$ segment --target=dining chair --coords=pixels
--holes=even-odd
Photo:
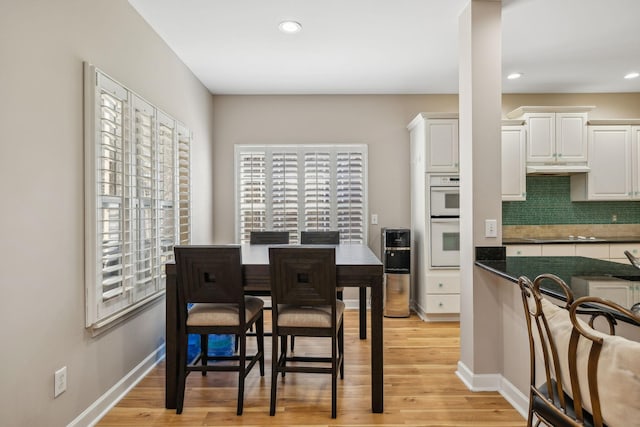
[[[209,371],[238,371],[237,415],[242,415],[245,378],[255,364],[259,363],[260,375],[264,377],[264,355],[263,302],[260,298],[244,295],[242,276],[241,250],[239,245],[226,245],[222,246],[174,246],[176,264],[178,295],[178,374],[176,412],[181,415],[183,408],[187,374],[193,371],[201,371],[204,376]],[[208,334],[234,334],[239,342],[239,353],[231,356],[212,356],[208,355],[207,340]],[[189,334],[197,334],[201,336],[201,353],[194,361],[187,360],[187,338]],[[256,324],[257,350],[253,355],[246,355],[247,331]],[[210,360],[217,363],[209,365]],[[237,362],[230,366],[231,361]]]
[[[289,231],[250,231],[250,244],[285,244],[289,243]]]
[[[306,373],[322,373],[331,375],[332,410],[331,417],[337,418],[337,375],[344,379],[343,353],[344,347],[344,334],[343,323],[344,303],[336,298],[336,275],[335,248],[303,247],[269,247],[270,277],[271,281],[273,326],[270,415],[275,415],[277,394],[277,381],[279,372],[284,377],[287,372]],[[325,337],[331,339],[331,357],[321,356],[299,356],[287,354],[287,336]]]
[[[301,244],[340,244],[340,235],[339,231],[301,231]],[[367,298],[367,292],[365,287],[359,287],[359,301],[360,321],[364,323],[361,326],[361,332],[366,323],[366,314],[367,308],[366,304]],[[340,286],[337,291],[339,300],[343,300],[343,294],[344,288]],[[292,339],[292,351],[294,342]]]
[[[521,292],[528,335],[530,362],[529,408],[527,426],[533,426],[534,417],[538,420],[537,425],[542,421],[547,425],[558,426],[575,426],[564,414],[571,408],[568,404],[570,400],[561,381],[561,370],[560,357],[554,337],[549,329],[549,317],[564,315],[568,320],[568,307],[573,301],[573,294],[564,281],[555,275],[545,274],[535,278],[533,283],[527,276],[520,276],[518,282]],[[543,281],[550,281],[566,299],[566,304],[564,308],[558,307],[543,297],[540,291],[540,286]],[[536,366],[542,366],[544,370],[544,383],[538,386],[536,382]],[[536,360],[536,354],[541,354],[541,360]]]
[[[575,300],[569,309],[571,329],[570,335],[565,332],[568,328],[558,329],[568,337],[568,377],[563,381],[570,381],[572,394],[574,419],[577,425],[592,425],[596,427],[610,427],[640,425],[640,406],[638,402],[640,395],[640,342],[630,340],[616,335],[616,327],[620,325],[624,319],[625,326],[634,330],[633,336],[637,337],[640,332],[640,316],[614,302],[593,296],[585,296]],[[602,317],[607,321],[604,328],[594,326],[594,319]],[[581,320],[579,315],[588,316],[588,322]]]

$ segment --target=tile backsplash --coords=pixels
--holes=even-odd
[[[640,201],[628,201],[610,202],[606,201],[588,202],[571,202],[570,197],[570,176],[527,176],[527,201],[502,202],[502,221],[504,226],[531,225],[578,224],[640,224]]]

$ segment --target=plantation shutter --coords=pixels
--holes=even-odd
[[[365,237],[366,213],[365,204],[365,159],[362,152],[351,151],[349,152],[339,152],[337,155],[336,165],[337,171],[337,226],[340,233],[341,242],[360,243],[365,243]]]
[[[125,136],[128,132],[129,124],[127,119],[129,110],[129,100],[127,90],[103,75],[97,81],[97,101],[99,105],[96,111],[97,133],[95,190],[96,194],[97,252],[94,283],[96,287],[93,311],[102,316],[108,315],[126,306],[128,297],[126,291],[131,274],[128,255],[128,248],[125,244],[125,235],[131,226],[124,212],[125,198]]]
[[[332,229],[331,213],[332,209],[332,185],[331,162],[331,153],[327,152],[309,152],[304,154],[304,164],[305,168],[304,179],[304,230],[324,231],[328,231]]]
[[[236,145],[236,200],[237,240],[242,243],[249,242],[250,231],[290,231],[290,243],[297,243],[301,230],[316,231],[340,230],[342,243],[366,243],[366,145],[331,145],[313,146],[299,145],[277,146],[250,146]]]
[[[249,242],[250,231],[262,231],[266,230],[266,159],[265,152],[251,151],[246,151],[239,154],[239,164],[237,168],[239,172],[238,184],[239,188],[238,192],[239,205],[240,241],[245,242]]]
[[[271,230],[286,231],[290,232],[290,237],[292,244],[297,241],[296,237],[298,229],[298,216],[299,208],[298,203],[299,183],[298,178],[299,174],[298,161],[298,156],[296,152],[274,152],[271,157],[271,207],[270,211],[271,215]]]
[[[179,133],[175,120],[89,64],[85,64],[85,243],[86,310],[85,325],[96,331],[161,296],[165,285],[165,264],[173,259],[173,248],[176,240],[188,245],[190,236],[190,177],[189,166],[190,134],[183,126]]]

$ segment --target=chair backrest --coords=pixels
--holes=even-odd
[[[542,282],[549,281],[556,287],[559,292],[563,292],[567,301],[565,309],[573,302],[572,292],[563,280],[553,274],[544,274],[537,277],[533,283],[525,276],[520,277],[518,281],[521,291],[528,335],[530,356],[530,373],[531,389],[534,393],[536,389],[536,339],[538,340],[543,359],[539,365],[544,367],[548,395],[554,400],[559,401],[564,412],[567,403],[564,397],[564,390],[560,375],[561,371],[560,359],[556,343],[550,329],[547,317],[558,310],[562,310],[543,298],[539,288]]]
[[[179,307],[183,308],[190,303],[238,303],[244,305],[241,256],[241,250],[239,245],[224,245],[220,246],[174,246],[176,265]]]
[[[301,231],[301,244],[340,244],[340,236],[339,231]]]
[[[272,304],[275,308],[279,304],[288,304],[302,306],[316,306],[320,305],[331,306],[334,313],[336,304],[336,275],[335,248],[301,247],[271,247],[269,251],[272,298]]]
[[[289,231],[250,231],[250,244],[289,244]]]
[[[592,296],[586,296],[577,299],[571,306],[569,310],[572,327],[568,348],[569,375],[576,419],[581,422],[585,419],[585,411],[591,415],[595,427],[626,425],[640,421],[640,408],[637,403],[640,393],[640,343],[615,336],[615,326],[620,323],[617,319],[624,318],[626,324],[640,328],[640,316],[613,302]],[[593,329],[593,319],[603,314],[608,323],[610,334]],[[588,323],[579,319],[578,314],[590,316]]]

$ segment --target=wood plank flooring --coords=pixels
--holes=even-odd
[[[510,404],[496,392],[470,392],[454,374],[459,357],[459,323],[425,323],[413,314],[410,318],[384,318],[385,410],[383,414],[373,414],[370,410],[370,341],[358,339],[358,311],[349,309],[345,314],[345,379],[338,381],[338,417],[334,420],[330,418],[331,379],[329,375],[289,373],[284,379],[279,378],[277,408],[275,417],[269,417],[271,337],[265,337],[265,377],[260,377],[257,365],[247,377],[243,416],[236,416],[237,374],[229,372],[210,373],[204,378],[198,373],[189,374],[183,414],[179,415],[164,408],[164,363],[160,364],[109,412],[97,425],[102,427],[117,426],[345,426],[465,426],[518,427],[525,426],[526,422]],[[298,337],[296,341],[296,354],[315,353],[326,346],[327,340]],[[265,329],[269,328],[270,315],[265,312]],[[254,350],[255,340],[249,339],[250,350]]]

